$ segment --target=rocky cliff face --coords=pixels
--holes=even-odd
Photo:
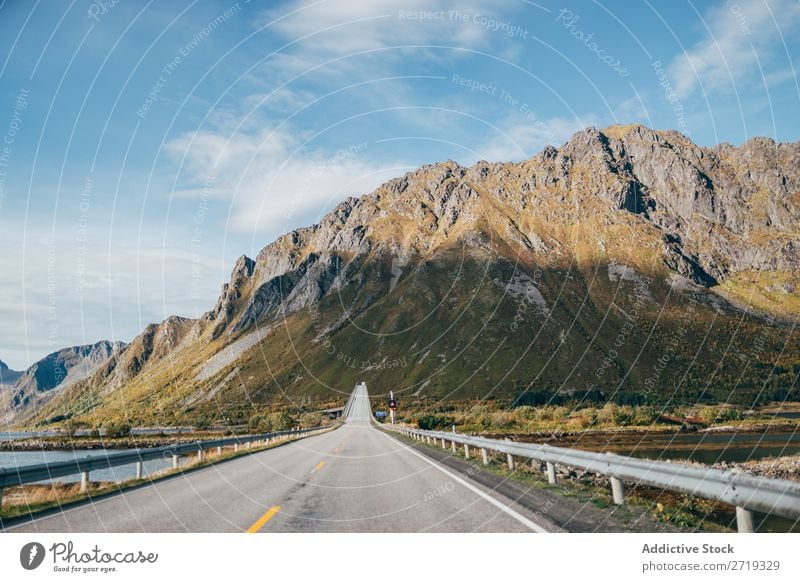
[[[12,370],[2,361],[0,361],[0,388],[13,386],[16,381],[23,373],[23,372]]]
[[[104,340],[94,344],[66,348],[52,353],[36,362],[25,371],[18,374],[5,400],[8,412],[27,409],[42,404],[54,396],[59,390],[85,379],[98,371],[124,348],[125,344],[121,342],[112,342]]]
[[[265,247],[255,259],[240,257],[215,306],[197,321],[173,317],[151,326],[92,375],[61,395],[46,412],[104,407],[115,409],[133,399],[171,415],[176,403],[225,400],[227,406],[273,397],[276,392],[301,394],[333,390],[332,382],[353,382],[367,371],[377,380],[423,395],[509,393],[533,379],[550,390],[580,391],[594,385],[610,394],[620,391],[650,394],[680,382],[679,376],[646,370],[678,335],[687,353],[711,349],[705,318],[724,327],[747,318],[752,333],[762,333],[783,359],[796,353],[781,347],[782,325],[800,314],[797,280],[800,204],[800,144],[781,144],[759,137],[739,146],[700,147],[679,133],[633,125],[581,131],[560,148],[549,147],[525,162],[506,164],[480,162],[467,169],[452,161],[424,166],[386,183],[372,193],[343,201],[316,225],[291,231]],[[632,321],[648,346],[637,356],[630,330]],[[536,355],[524,361],[496,359],[510,349]],[[747,338],[734,337],[735,353],[748,354]],[[212,357],[214,374],[197,372]],[[687,394],[695,394],[704,379],[699,374]],[[768,380],[771,390],[780,390],[784,380]]]
[[[577,134],[560,149],[550,148],[521,164],[478,164],[466,169],[453,162],[430,165],[384,184],[375,193],[342,202],[317,225],[291,232],[264,248],[255,261],[241,258],[212,315],[234,333],[272,315],[290,313],[314,305],[342,279],[350,262],[369,254],[390,255],[403,262],[423,258],[464,237],[489,231],[522,253],[532,252],[535,260],[571,259],[576,241],[563,238],[563,228],[577,221],[595,231],[586,243],[604,250],[613,226],[631,226],[642,234],[641,246],[656,243],[664,267],[707,287],[714,287],[736,274],[758,272],[793,274],[800,264],[797,227],[800,214],[800,144],[778,144],[766,138],[753,138],[738,149],[727,144],[703,149],[675,131],[659,132],[641,126],[612,127],[602,131],[592,128]],[[222,325],[216,325],[215,335],[222,333]],[[774,311],[783,312],[778,301]]]

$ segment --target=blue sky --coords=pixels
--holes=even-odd
[[[0,236],[0,359],[19,370],[56,348],[108,339],[128,341],[146,325],[174,313],[194,318],[211,307],[237,256],[252,255],[282,232],[314,222],[345,196],[367,193],[384,180],[424,164],[450,158],[467,165],[479,160],[509,161],[527,158],[548,144],[558,145],[582,127],[636,122],[682,131],[704,146],[724,141],[739,144],[756,134],[794,142],[800,133],[798,62],[800,4],[795,0],[592,2],[353,0],[266,2],[12,1],[0,6]]]

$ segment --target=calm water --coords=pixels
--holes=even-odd
[[[762,433],[758,434],[738,433],[690,433],[674,435],[659,435],[610,439],[605,443],[596,442],[588,443],[592,450],[600,449],[639,458],[662,460],[688,460],[708,464],[724,461],[731,462],[741,462],[769,457],[788,456],[800,453],[800,433]],[[582,448],[580,440],[575,446]]]
[[[579,440],[572,446],[594,450],[609,451],[634,457],[656,460],[688,460],[708,464],[724,461],[731,462],[741,462],[771,457],[788,456],[800,453],[800,433],[689,433],[673,435],[616,436],[605,439],[591,439]],[[767,532],[800,532],[800,523],[784,518],[755,513],[754,518],[756,531]],[[708,516],[708,520],[735,528],[735,513],[732,508],[726,508]]]
[[[55,431],[42,431],[40,432],[0,432],[0,440],[16,440],[26,438],[33,438],[57,436],[60,434]]]
[[[107,451],[99,450],[81,450],[79,451],[0,451],[0,468],[14,468],[23,466],[48,462],[52,463],[90,456],[104,456]],[[135,464],[106,468],[91,472],[90,477],[91,481],[124,481],[135,477]],[[164,469],[171,468],[173,459],[169,458],[153,460],[144,462],[144,472],[146,476]],[[55,480],[67,483],[77,482],[81,479],[79,474],[60,477]],[[108,450],[108,453],[121,452],[125,449]]]
[[[175,427],[153,428],[142,427],[144,428],[131,428],[131,435],[136,436],[141,436],[166,434],[190,434],[197,431],[190,427]],[[62,436],[62,432],[54,431],[7,432],[0,431],[0,441],[7,440],[17,440],[27,438],[34,438]],[[75,432],[75,436],[88,436],[91,431],[83,429]],[[203,432],[218,432],[225,429],[207,429]],[[99,429],[100,436],[104,435],[106,429]]]

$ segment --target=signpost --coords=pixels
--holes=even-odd
[[[395,415],[395,411],[398,405],[397,400],[394,396],[391,390],[388,401],[388,405],[390,412],[390,421],[391,425],[394,425]]]

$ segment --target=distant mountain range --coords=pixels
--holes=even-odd
[[[0,360],[0,387],[9,387],[13,386],[16,381],[23,373],[18,371],[11,370],[4,362]]]
[[[800,146],[757,137],[740,146],[699,147],[680,133],[630,125],[580,131],[560,148],[549,147],[523,163],[478,163],[468,168],[451,161],[425,166],[386,183],[370,194],[345,200],[315,225],[290,232],[265,247],[255,259],[241,256],[214,307],[197,320],[173,317],[149,326],[128,345],[103,343],[60,351],[34,365],[6,389],[5,416],[14,423],[33,424],[70,416],[90,422],[119,417],[138,423],[245,419],[254,404],[295,403],[307,397],[329,398],[349,392],[355,381],[367,381],[373,394],[393,390],[403,398],[522,398],[528,402],[607,401],[639,403],[726,401],[748,404],[783,398],[798,399],[799,350],[794,325],[800,309],[798,288],[800,193]],[[53,382],[55,361],[77,373]]]
[[[54,352],[41,359],[24,371],[14,371],[9,369],[5,363],[0,362],[0,398],[6,412],[23,410],[36,409],[58,394],[60,390],[89,377],[105,363],[126,346],[121,342],[110,342],[104,340],[95,344],[71,347]]]

